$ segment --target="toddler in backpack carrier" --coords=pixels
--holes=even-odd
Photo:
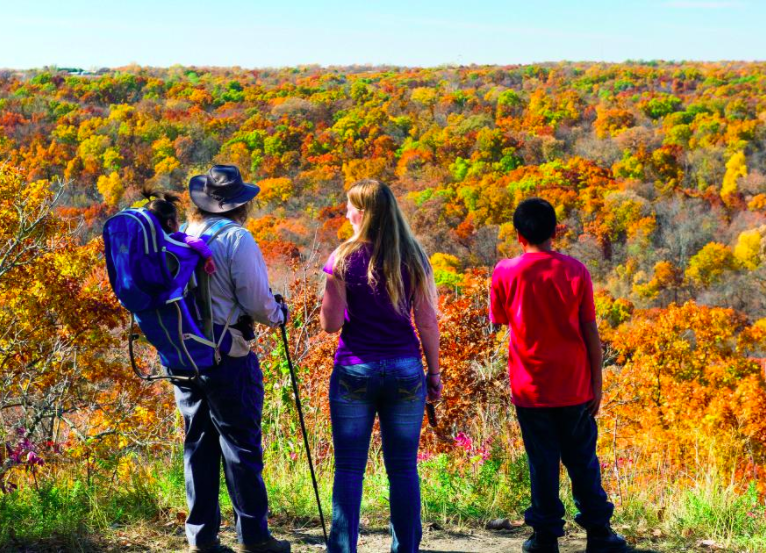
[[[211,252],[204,240],[179,231],[178,214],[176,205],[180,200],[178,196],[166,192],[161,195],[145,187],[142,193],[150,201],[144,207],[157,218],[164,232],[174,240],[185,243],[204,260],[203,268],[208,275],[215,273],[215,266]],[[152,200],[153,196],[157,198]]]
[[[214,366],[220,359],[221,339],[217,342],[204,334],[205,323],[199,315],[200,311],[193,289],[196,285],[195,271],[201,259],[207,259],[203,268],[208,275],[215,270],[208,245],[218,229],[208,229],[202,237],[197,238],[178,233],[180,241],[167,232],[173,225],[164,225],[153,210],[144,208],[134,209],[128,208],[106,220],[103,231],[106,263],[111,286],[120,302],[129,311],[147,339],[157,351],[161,364],[168,373],[197,376],[202,369]],[[137,373],[143,378],[153,379],[158,377],[146,377],[137,370],[132,358],[132,331],[131,327],[131,360]]]

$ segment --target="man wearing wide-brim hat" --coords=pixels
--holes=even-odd
[[[217,271],[199,289],[209,290],[209,298],[201,301],[203,312],[207,307],[207,336],[220,345],[220,360],[216,366],[200,370],[200,379],[190,384],[180,384],[175,387],[176,402],[185,422],[184,469],[189,513],[186,522],[186,533],[191,552],[219,551],[218,534],[221,519],[218,499],[220,465],[222,459],[229,495],[235,512],[237,536],[242,553],[283,553],[291,551],[289,542],[276,540],[269,532],[267,518],[267,493],[262,477],[263,467],[261,421],[264,396],[263,378],[256,355],[250,350],[249,341],[253,336],[252,321],[274,327],[286,321],[287,309],[277,302],[269,289],[267,270],[261,253],[252,235],[243,227],[259,189],[256,185],[244,182],[237,167],[217,164],[205,174],[192,177],[189,184],[189,193],[194,206],[190,212],[187,233],[196,236],[216,236],[209,244]]]

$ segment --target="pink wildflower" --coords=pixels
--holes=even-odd
[[[28,465],[33,466],[40,466],[44,465],[44,460],[40,457],[33,451],[29,451],[27,455],[27,459],[26,461]]]
[[[455,438],[455,444],[463,449],[468,453],[471,453],[473,450],[473,443],[470,437],[469,437],[463,432],[459,432]]]
[[[417,457],[417,461],[420,462],[427,461],[433,458],[433,454],[431,452],[427,451],[423,451],[418,453]]]

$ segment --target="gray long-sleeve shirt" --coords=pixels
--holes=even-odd
[[[210,246],[217,271],[210,277],[210,290],[214,323],[224,325],[231,311],[230,324],[234,324],[241,315],[248,314],[257,322],[273,327],[283,322],[283,314],[270,290],[266,265],[258,245],[248,230],[235,222],[220,232]],[[221,217],[213,217],[200,222],[191,222],[186,233],[197,236]]]

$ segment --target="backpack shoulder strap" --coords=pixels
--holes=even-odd
[[[179,230],[200,238],[207,238],[207,244],[211,242],[225,229],[232,226],[239,226],[238,224],[228,219],[223,218],[212,222],[209,222],[202,226],[200,231],[194,233],[187,233],[189,226],[186,222]]]
[[[203,270],[198,267],[196,271],[196,277],[199,284],[198,291],[199,304],[201,309],[202,329],[205,336],[210,341],[215,342],[213,326],[212,301],[210,290],[210,276]],[[199,237],[209,236],[206,242],[209,247],[224,230],[237,224],[227,219],[221,219],[204,228]],[[235,306],[227,317],[226,324],[221,336],[221,341],[228,328]],[[218,352],[219,341],[216,348],[216,356],[219,357]]]
[[[225,230],[230,227],[235,226],[240,226],[235,223],[231,221],[227,220],[219,220],[208,228],[202,233],[200,237],[209,236],[207,243],[209,245]]]

